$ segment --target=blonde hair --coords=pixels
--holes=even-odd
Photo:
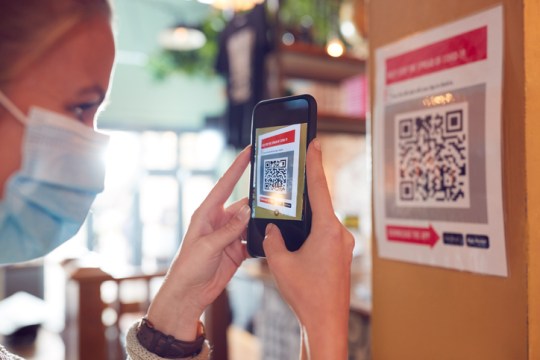
[[[0,0],[0,84],[6,83],[15,77],[29,65],[36,60],[75,25],[84,20],[100,14],[111,17],[111,6],[108,0]]]

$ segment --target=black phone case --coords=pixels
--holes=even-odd
[[[307,192],[307,175],[304,179],[303,213],[304,217],[302,221],[288,220],[256,219],[252,217],[249,222],[247,232],[247,250],[251,257],[265,257],[264,249],[262,244],[267,224],[272,223],[278,226],[284,239],[286,246],[289,251],[295,251],[299,249],[307,238],[311,229],[311,222],[312,218],[311,209]],[[317,129],[317,105],[315,100],[311,95],[305,94],[303,95],[291,96],[260,101],[254,108],[252,121],[251,138],[252,145],[250,179],[249,204],[253,207],[253,203],[255,187],[253,185],[255,157],[255,129],[256,131],[255,116],[259,107],[278,102],[282,102],[300,99],[305,99],[308,104],[308,120],[306,150],[309,145],[316,135]],[[299,122],[287,122],[285,118],[267,125],[268,126],[285,126],[294,124]]]

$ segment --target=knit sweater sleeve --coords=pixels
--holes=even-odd
[[[24,359],[16,355],[9,353],[1,344],[0,347],[0,360],[24,360]]]
[[[126,349],[128,356],[127,360],[168,360],[150,352],[140,344],[136,336],[136,333],[139,322],[135,322],[130,328],[126,337]],[[209,345],[208,341],[205,341],[201,351],[198,356],[186,358],[178,358],[177,360],[185,359],[198,360],[211,360],[211,349]]]

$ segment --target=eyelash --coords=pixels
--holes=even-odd
[[[83,121],[83,116],[84,112],[98,106],[98,104],[88,102],[90,103],[83,103],[76,105],[71,108],[71,110],[76,116],[78,120]]]

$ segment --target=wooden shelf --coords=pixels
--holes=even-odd
[[[328,55],[324,48],[304,43],[296,43],[288,46],[282,44],[278,45],[276,50],[270,55],[267,64],[270,73],[268,88],[271,96],[278,97],[287,92],[285,81],[296,79],[335,84],[336,85],[345,80],[365,73],[366,61],[346,54],[340,57],[335,58]],[[365,118],[358,116],[351,116],[344,114],[318,110],[318,132],[332,132],[366,134]]]
[[[343,132],[361,134],[366,134],[366,125],[365,118],[350,116],[342,114],[334,113],[323,112],[319,112],[317,118],[318,116],[318,132]]]
[[[347,55],[335,58],[330,56],[326,53],[325,49],[307,44],[298,43],[288,46],[282,45],[274,55],[277,59],[280,66],[281,75],[286,77],[328,82],[339,82],[353,76],[364,73],[366,60]]]

